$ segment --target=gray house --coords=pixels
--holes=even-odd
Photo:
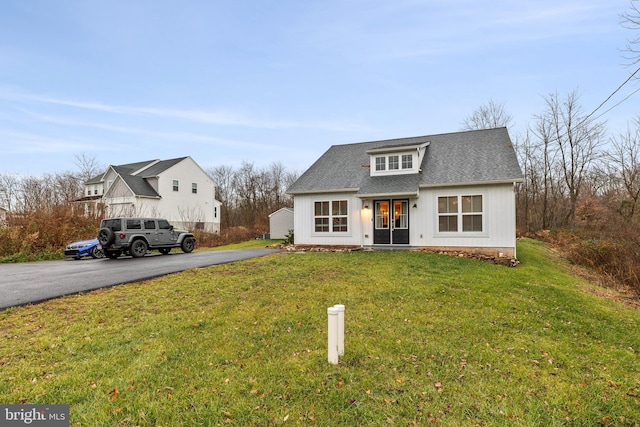
[[[432,248],[449,250],[462,248],[498,256],[516,256],[515,186],[524,179],[506,128],[490,129],[331,146],[287,191],[294,196],[294,230],[295,244]]]

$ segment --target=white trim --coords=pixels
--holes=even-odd
[[[478,192],[474,192],[469,189],[462,190],[447,192],[446,190],[438,192],[434,192],[433,196],[433,200],[435,211],[433,214],[434,218],[433,238],[467,238],[471,237],[488,238],[489,234],[487,230],[487,199],[486,192],[482,191]],[[463,231],[463,218],[465,214],[462,211],[462,198],[469,196],[482,196],[482,231]],[[438,199],[441,197],[457,197],[458,205],[458,210],[456,213],[458,231],[439,231],[439,218],[443,215],[438,212]],[[450,216],[454,216],[452,212]],[[467,212],[467,215],[472,214]]]
[[[351,237],[353,228],[352,219],[350,213],[350,200],[343,197],[336,197],[332,198],[320,198],[311,200],[311,236],[319,237],[340,236]],[[334,216],[332,213],[332,206],[333,202],[346,202],[346,215],[336,215],[335,218],[342,218],[346,217],[346,221],[347,231],[334,231],[332,220]],[[315,203],[324,203],[325,202],[329,204],[329,214],[316,217],[315,212]],[[316,218],[324,218],[327,217],[329,221],[328,225],[329,229],[328,231],[316,231],[316,224],[315,222]]]
[[[514,184],[524,182],[524,178],[520,179],[514,179],[486,181],[459,182],[445,183],[424,184],[420,184],[418,188],[426,188],[430,189],[435,188],[471,186],[491,185],[500,184]]]
[[[419,152],[408,150],[404,147],[401,149],[380,153],[376,153],[370,154],[370,176],[389,176],[400,175],[415,174],[419,172],[419,161],[420,159]],[[402,168],[402,156],[411,156],[412,166],[411,168]],[[398,157],[398,169],[389,169],[390,162],[388,158],[392,157]],[[377,159],[382,158],[384,159],[384,169],[377,170]]]

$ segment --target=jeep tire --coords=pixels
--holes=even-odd
[[[129,249],[129,251],[132,257],[136,258],[143,257],[147,253],[148,247],[147,243],[144,240],[140,239],[136,239],[131,245]]]
[[[189,253],[193,251],[195,247],[195,238],[191,237],[185,237],[181,245],[181,248],[184,253]]]

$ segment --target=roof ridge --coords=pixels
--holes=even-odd
[[[483,129],[479,129],[465,130],[453,132],[448,132],[432,134],[405,137],[384,139],[380,139],[368,141],[364,141],[342,144],[334,144],[330,147],[339,146],[345,146],[362,144],[366,144],[388,142],[416,139],[424,138],[428,138],[453,135],[458,134],[462,134],[474,132],[479,132],[494,131],[504,129],[507,127],[503,126],[501,127]]]

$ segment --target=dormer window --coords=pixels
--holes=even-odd
[[[419,167],[429,144],[427,141],[426,143],[405,145],[392,145],[373,149],[366,151],[370,156],[370,172],[372,176],[382,176],[420,173]]]
[[[389,166],[389,170],[398,170],[399,168],[399,156],[397,155],[392,155],[388,157]]]
[[[413,167],[413,156],[411,155],[402,155],[402,169],[412,169]]]
[[[375,156],[375,170],[373,175],[388,175],[399,174],[416,173],[417,171],[413,169],[414,162],[413,159],[414,154],[394,154],[382,156]]]

